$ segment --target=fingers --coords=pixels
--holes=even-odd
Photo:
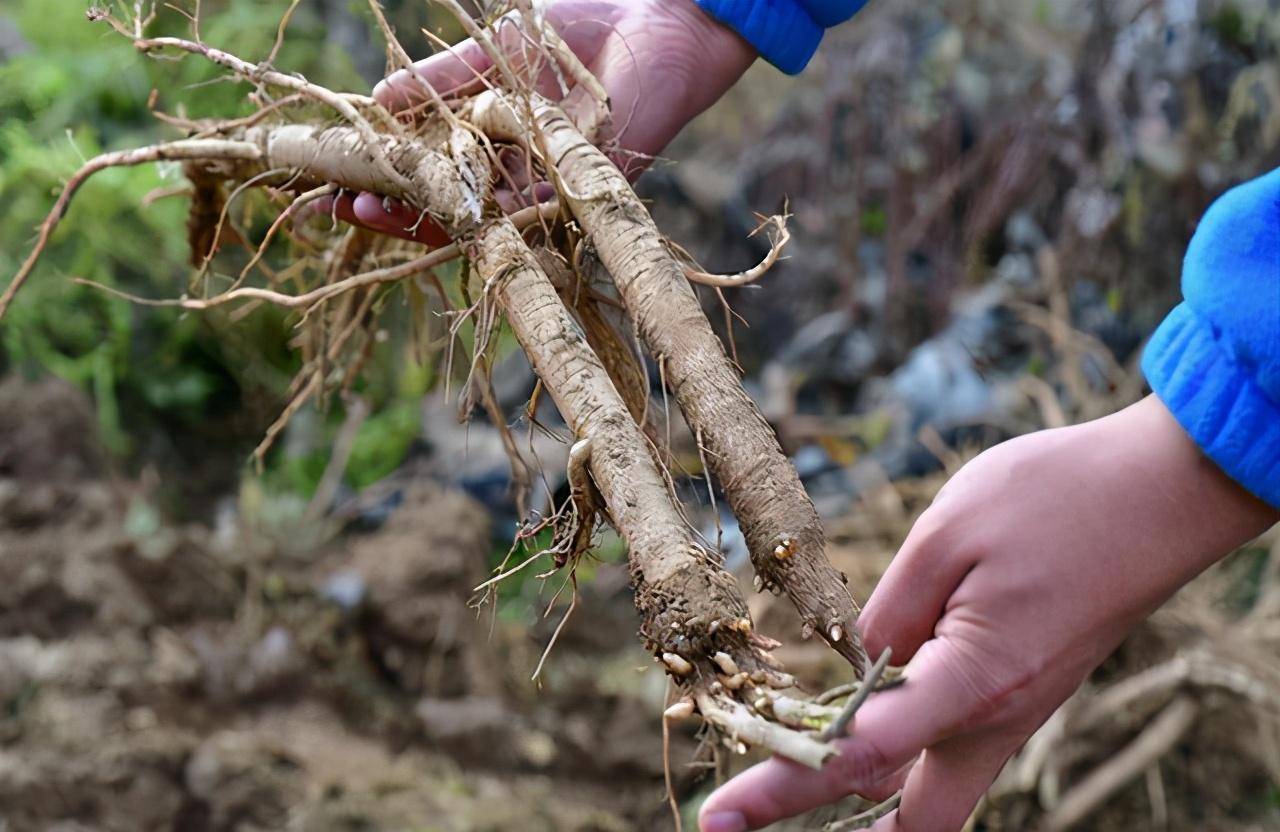
[[[344,192],[335,199],[318,201],[315,210],[322,213],[330,214],[340,220],[367,228],[371,230],[434,247],[447,244],[451,239],[432,219],[396,200],[386,199],[370,193],[351,194]]]
[[[412,73],[404,69],[397,71],[375,87],[374,97],[393,112],[401,112],[424,102],[430,97],[418,79],[427,83],[442,96],[473,94],[484,86],[481,77],[493,67],[493,60],[475,41],[468,39],[415,64]],[[547,9],[547,19],[571,50],[587,65],[591,62],[612,30],[613,18],[619,14],[619,4],[601,4],[592,0],[563,0]],[[535,49],[516,18],[508,16],[498,22],[491,33],[495,45],[516,73],[524,73],[535,60],[541,70],[535,84],[541,93],[558,98],[559,75]]]
[[[876,587],[859,618],[859,628],[869,655],[878,655],[887,647],[892,648],[895,662],[909,661],[926,641],[931,638],[951,596],[976,561],[962,552],[952,549],[950,542],[961,537],[955,533],[962,523],[945,504],[935,504],[915,524],[903,545]]]
[[[875,832],[952,832],[962,829],[974,808],[999,774],[1004,764],[1021,743],[1018,736],[1004,733],[988,734],[984,733],[954,738],[943,742],[927,750],[908,776],[899,808],[874,826]]]
[[[833,768],[834,761],[820,772],[781,757],[776,757],[750,768],[717,790],[704,804],[699,815],[700,832],[746,832],[836,801],[856,792],[872,800],[885,799],[902,787],[911,768],[910,761],[896,771],[885,774],[878,780],[857,782],[847,777],[844,768]]]
[[[372,96],[393,113],[410,109],[429,99],[429,94],[423,89],[419,80],[426,82],[442,96],[459,95],[479,89],[481,76],[492,67],[492,61],[480,46],[470,39],[451,47],[451,51],[443,51],[414,64],[413,73],[406,69],[398,70],[375,86]]]
[[[907,668],[907,684],[872,696],[859,711],[850,738],[836,742],[841,752],[819,772],[778,757],[756,766],[717,790],[703,806],[704,832],[739,832],[762,828],[777,821],[835,801],[854,793],[880,797],[900,782],[903,771],[921,751],[943,741],[987,709],[983,684],[965,669],[963,656],[956,645],[940,638],[924,645]],[[742,820],[735,830],[730,821],[735,815]]]

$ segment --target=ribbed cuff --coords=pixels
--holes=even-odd
[[[1264,392],[1248,369],[1239,365],[1210,325],[1200,320],[1185,302],[1176,308],[1155,332],[1143,355],[1142,368],[1152,389],[1204,453],[1247,490],[1274,507],[1280,508],[1280,406]]]
[[[850,19],[866,4],[867,0],[799,0],[812,18],[822,28],[831,28]]]
[[[761,56],[785,73],[794,75],[802,71],[816,51],[825,31],[797,0],[698,0],[699,6],[718,20],[732,28],[757,49]]]

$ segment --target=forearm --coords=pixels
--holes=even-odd
[[[1102,524],[1116,542],[1115,568],[1099,578],[1099,591],[1131,593],[1137,607],[1152,608],[1218,560],[1280,521],[1280,511],[1254,496],[1207,457],[1157,397],[1150,396],[1138,404],[1084,428],[1095,431],[1097,464],[1106,470],[1091,488],[1096,506],[1081,522]]]
[[[1154,334],[1143,357],[1143,369],[1152,388],[1198,447],[1237,483],[1272,506],[1280,508],[1280,174],[1279,170],[1227,191],[1205,213],[1188,248],[1182,275],[1184,299]]]

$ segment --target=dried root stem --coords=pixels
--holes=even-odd
[[[756,234],[767,227],[774,230],[770,235],[770,249],[763,260],[752,268],[734,275],[723,275],[713,274],[688,266],[684,267],[685,278],[694,283],[719,288],[734,288],[755,283],[772,269],[781,258],[783,250],[790,241],[791,236],[787,226],[787,219],[785,215],[776,215],[771,217],[763,218],[761,224],[752,234]]]
[[[364,232],[349,235],[318,287],[294,294],[246,285],[210,298],[139,302],[203,310],[242,300],[299,309],[309,360],[284,413],[264,439],[264,449],[303,402],[324,393],[345,350],[358,353],[337,369],[341,388],[347,390],[367,353],[369,327],[385,294],[376,288],[414,277],[430,278],[448,303],[431,269],[455,257],[465,257],[484,288],[465,310],[448,309],[451,336],[469,315],[476,325],[472,372],[488,370],[487,342],[502,313],[576,442],[569,464],[571,503],[551,520],[567,532],[562,565],[570,565],[589,544],[596,515],[607,516],[627,543],[642,641],[684,690],[668,718],[688,717],[695,708],[739,750],[757,745],[817,768],[836,751],[819,732],[849,717],[835,708],[806,703],[779,693],[795,685],[768,652],[777,644],[754,633],[745,600],[719,554],[696,539],[674,497],[669,475],[656,458],[657,443],[643,431],[649,394],[642,364],[598,308],[611,300],[583,278],[583,245],[598,255],[649,350],[654,354],[739,519],[763,583],[786,590],[806,621],[861,671],[865,657],[853,626],[858,610],[824,554],[821,524],[792,466],[741,384],[674,257],[625,178],[561,111],[529,90],[488,37],[454,0],[440,0],[491,54],[508,91],[487,90],[470,101],[447,104],[434,95],[437,113],[411,135],[370,98],[341,94],[191,39],[143,36],[143,27],[108,21],[144,52],[174,49],[196,54],[259,86],[290,91],[251,119],[184,125],[201,137],[96,158],[73,176],[41,230],[37,246],[0,300],[0,316],[25,280],[79,184],[100,169],[174,159],[188,162],[203,200],[215,207],[223,187],[282,186],[300,193],[275,221],[239,277],[247,279],[278,232],[309,202],[340,190],[377,192],[413,205],[456,242],[402,263],[363,271],[377,247]],[[515,143],[559,192],[559,201],[505,217],[492,198],[497,169],[492,143]],[[602,106],[605,91],[526,2],[517,5],[534,44]],[[558,244],[546,224],[570,212],[576,225],[559,255],[536,255],[521,231],[539,223],[549,247]],[[771,252],[758,267],[730,278],[695,274],[717,286],[749,284],[775,263],[788,239],[784,218],[774,218]],[[343,120],[337,126],[285,123],[285,101],[321,101]],[[384,25],[394,60],[408,61]],[[492,416],[502,422],[495,401],[484,401]],[[875,689],[875,671],[858,695]]]
[[[774,433],[744,389],[732,365],[658,229],[620,171],[578,131],[559,107],[534,96],[532,123],[522,121],[519,106],[491,90],[474,99],[471,120],[493,138],[516,142],[533,135],[546,160],[553,160],[562,202],[568,205],[609,271],[649,350],[664,362],[667,379],[690,426],[706,440],[711,466],[741,524],[757,572],[767,583],[781,585],[806,621],[861,673],[866,667],[866,656],[854,627],[858,611],[839,574],[826,558],[824,535],[818,515]]]

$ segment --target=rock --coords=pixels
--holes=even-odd
[[[417,483],[404,493],[404,501],[376,535],[353,539],[346,567],[363,583],[369,638],[385,667],[409,691],[453,696],[464,691],[492,687],[491,673],[473,665],[478,652],[471,647],[485,637],[485,629],[468,603],[476,587],[487,578],[486,564],[491,544],[487,513],[468,496],[430,483]]]
[[[362,604],[366,596],[367,588],[364,578],[358,571],[351,569],[344,569],[332,575],[325,581],[320,590],[321,597],[336,604],[344,610],[354,610]]]
[[[97,425],[92,406],[85,394],[67,382],[51,378],[30,384],[15,375],[0,383],[0,477],[11,477],[27,482],[64,482],[97,477],[104,471],[104,459],[98,443]]]
[[[215,829],[268,830],[285,828],[291,807],[300,804],[304,797],[302,774],[298,765],[283,749],[268,744],[260,733],[247,731],[225,730],[213,734],[198,746],[185,767],[184,782],[191,794],[205,804],[209,827]]]
[[[520,717],[507,709],[500,699],[491,697],[469,696],[457,699],[425,698],[419,701],[414,710],[427,740],[451,755],[464,760],[477,760],[492,759],[494,747],[507,747],[512,734],[521,722]]]

